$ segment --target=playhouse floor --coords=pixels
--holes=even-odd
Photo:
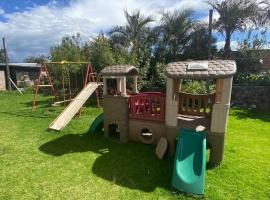
[[[207,129],[205,130],[210,130],[210,125],[211,119],[208,117],[202,116],[186,115],[180,115],[179,113],[178,118],[178,127],[183,128],[195,128],[200,125],[204,126]]]

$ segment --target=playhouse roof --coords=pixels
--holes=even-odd
[[[171,78],[176,78],[195,79],[211,79],[224,78],[232,76],[236,73],[236,65],[235,61],[229,60],[213,60],[209,61],[195,61],[175,62],[169,63],[166,69],[166,75]],[[206,69],[188,69],[189,64],[199,64],[204,62],[208,62],[208,68]]]
[[[139,73],[136,67],[135,67],[131,65],[117,65],[113,66],[110,66],[106,67],[101,71],[102,75],[109,76],[135,76],[139,75]]]

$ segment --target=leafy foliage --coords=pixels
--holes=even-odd
[[[52,46],[51,49],[51,60],[54,61],[64,61],[62,60],[71,61],[85,61],[85,58],[82,53],[81,48],[81,38],[79,33],[77,33],[77,35],[63,37],[62,41],[60,44]]]
[[[41,63],[47,61],[48,61],[49,57],[44,55],[40,55],[36,56],[30,56],[24,59],[24,62],[29,63]]]
[[[264,0],[259,2],[259,8],[260,8],[255,18],[255,22],[257,26],[266,27],[270,25],[269,21],[270,17],[270,0]]]
[[[139,76],[138,85],[138,89],[142,91],[146,91],[149,87],[150,85],[151,87],[151,82],[149,78],[149,72],[148,74],[150,66],[148,62],[148,64],[143,66],[144,67],[139,68]]]
[[[189,59],[200,60],[207,59],[208,57],[208,46],[209,36],[208,31],[205,26],[199,25],[195,28],[194,32],[191,33],[190,39],[190,43],[185,48],[183,54],[184,59]],[[217,53],[217,49],[215,44],[217,39],[213,38],[211,40],[211,49],[212,55],[215,55]]]
[[[220,16],[218,20],[214,23],[214,28],[224,35],[225,36],[224,57],[228,57],[230,53],[230,43],[232,34],[236,31],[244,31],[246,26],[253,23],[258,10],[258,6],[256,2],[257,1],[249,0],[224,0],[221,2],[217,0],[209,0],[208,3],[217,11]]]
[[[154,86],[160,88],[160,89],[165,91],[166,83],[166,77],[165,73],[166,69],[166,65],[163,63],[157,63],[155,67],[155,71],[152,79],[152,86]]]
[[[235,75],[234,82],[235,84],[244,85],[266,85],[270,86],[270,72],[266,72],[259,74],[252,73],[248,72],[243,72]]]
[[[83,50],[85,57],[87,57],[92,64],[96,72],[99,73],[104,67],[115,64],[116,63],[114,57],[112,50],[110,46],[109,40],[102,34],[100,34],[100,35],[84,45]]]
[[[148,43],[148,42],[151,37],[151,32],[149,27],[148,26],[149,23],[153,21],[151,17],[144,17],[139,11],[129,14],[126,9],[124,12],[126,20],[126,25],[124,26],[117,26],[113,27],[110,33],[111,36],[116,45],[121,48],[126,48],[131,51],[129,52],[131,57],[131,59],[133,64],[137,64],[139,59],[144,52],[145,48]]]
[[[4,49],[0,49],[0,63],[4,63],[5,61]]]
[[[57,95],[64,95],[65,91],[64,87],[65,88],[69,88],[69,85],[76,94],[77,90],[82,87],[82,81],[84,77],[86,69],[86,65],[76,64],[55,64],[48,66],[50,72],[53,78],[53,81],[56,86],[57,90],[60,93]],[[79,33],[78,34],[70,36],[63,37],[61,43],[51,46],[50,52],[51,56],[51,61],[57,61],[55,62],[66,61],[70,61],[74,62],[87,61],[82,50],[82,46],[81,37]]]
[[[267,44],[266,40],[266,36],[265,32],[258,33],[254,35],[252,35],[252,31],[250,29],[247,35],[247,36],[243,41],[239,43],[239,52],[235,59],[237,63],[238,71],[239,72],[241,73],[249,71],[253,72],[256,71],[259,66],[261,66],[261,51],[259,50],[263,49],[263,46]],[[266,49],[265,51],[264,49],[264,53],[267,53]],[[270,56],[270,52],[268,52],[269,57]]]
[[[187,80],[183,81],[181,90],[184,92],[188,93],[197,94],[206,94],[208,93],[207,89],[207,85],[206,81]],[[213,82],[209,87],[209,93],[214,93],[215,91],[215,85]]]
[[[187,44],[191,37],[191,34],[193,25],[193,21],[191,18],[193,11],[191,10],[176,10],[172,13],[168,12],[163,13],[162,19],[161,20],[161,24],[159,28],[160,33],[159,36],[161,38],[159,43],[159,47],[158,48],[163,51],[164,51],[165,57],[165,62],[167,62],[179,60]]]

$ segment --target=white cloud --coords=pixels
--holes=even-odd
[[[204,17],[200,18],[200,21],[204,23],[209,23],[209,16],[207,12],[207,15]],[[218,20],[220,16],[218,12],[214,11],[213,14],[213,22],[217,21]]]
[[[5,10],[1,8],[0,9],[0,15],[1,15],[5,14]]]
[[[7,37],[9,54],[11,61],[20,61],[24,58],[30,55],[47,54],[51,45],[60,41],[63,36],[68,35],[75,34],[79,32],[84,40],[88,38],[96,35],[100,32],[109,30],[114,25],[119,25],[124,24],[125,20],[123,13],[124,9],[130,10],[128,11],[139,9],[146,15],[151,15],[157,19],[159,19],[162,10],[166,10],[171,11],[178,8],[192,8],[197,11],[207,13],[208,5],[202,0],[183,0],[179,1],[173,0],[147,0],[149,1],[141,0],[91,0],[71,0],[68,6],[60,7],[57,3],[57,1],[51,1],[48,5],[42,6],[36,6],[21,12],[7,13],[1,12],[6,19],[5,22],[0,22],[0,32]]]
[[[231,50],[235,51],[236,50],[239,48],[238,41],[231,41]],[[218,51],[219,50],[221,50],[219,49],[224,48],[225,42],[223,41],[218,42],[216,43]]]

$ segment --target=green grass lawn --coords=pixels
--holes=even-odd
[[[95,108],[87,108],[82,118],[75,117],[63,131],[59,133],[46,131],[49,124],[62,109],[49,107],[46,97],[39,97],[38,107],[35,112],[31,112],[31,105],[32,95],[28,94],[23,95],[0,93],[0,200],[11,199],[50,199],[54,200],[59,199],[191,199],[196,198],[179,193],[170,186],[173,163],[173,158],[167,158],[160,160],[154,154],[155,147],[136,143],[123,144],[113,140],[106,139],[99,135],[91,135],[87,133],[91,123],[102,110]],[[204,199],[270,199],[270,113],[257,113],[253,111],[233,109],[230,114],[224,162],[219,168],[207,169],[205,194]]]

